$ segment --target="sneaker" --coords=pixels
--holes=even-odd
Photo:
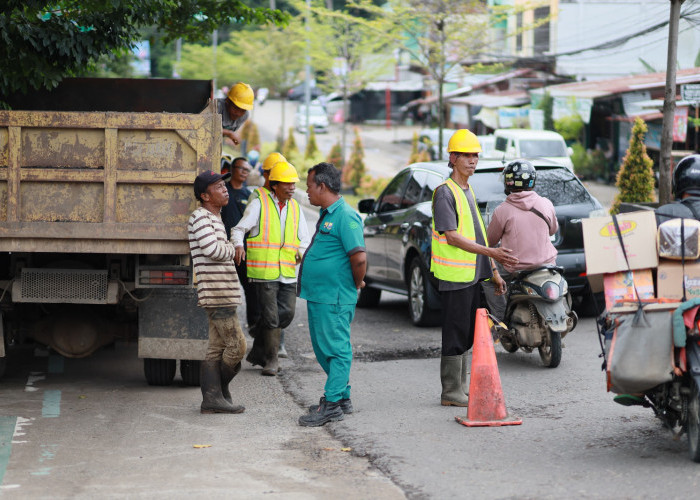
[[[339,400],[340,408],[344,414],[352,414],[354,410],[350,398],[347,398]],[[325,397],[321,397],[321,400],[319,401],[319,405],[311,405],[309,408],[309,413],[313,413],[317,411],[320,405],[325,401]]]
[[[330,402],[322,398],[320,404],[315,412],[306,414],[301,416],[298,421],[299,425],[304,426],[310,426],[314,427],[324,425],[329,422],[344,420],[344,414],[340,407],[340,402]]]

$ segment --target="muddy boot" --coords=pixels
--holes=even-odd
[[[200,380],[203,399],[201,406],[201,413],[205,414],[214,413],[241,413],[246,409],[242,406],[235,406],[225,400],[222,394],[220,361],[216,360],[205,361],[201,362]]]
[[[221,364],[221,388],[222,394],[224,398],[227,402],[232,404],[232,398],[229,389],[229,385],[232,379],[240,372],[241,368],[241,362],[237,363],[234,367],[222,361]]]
[[[469,386],[467,382],[467,375],[469,367],[468,362],[468,353],[466,351],[461,357],[462,361],[461,383],[462,391],[465,395],[469,396]]]
[[[441,401],[441,405],[446,406],[453,406],[464,407],[468,406],[468,399],[462,388],[462,355],[454,356],[442,356],[441,359],[440,371],[442,388]]]
[[[278,356],[281,334],[281,329],[279,328],[264,331],[265,339],[265,353],[266,363],[262,371],[262,375],[271,376],[276,376],[279,370]]]
[[[265,336],[258,332],[258,334],[254,341],[251,349],[246,358],[246,360],[254,366],[265,366],[266,363],[264,341]]]
[[[278,353],[278,358],[287,358],[288,356],[285,346],[284,340],[285,336],[285,334],[284,330],[282,330],[280,338],[280,343]]]

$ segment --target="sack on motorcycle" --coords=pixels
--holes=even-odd
[[[679,304],[650,304],[641,309],[636,307],[626,308],[619,312],[611,311],[611,316],[615,327],[610,343],[606,345],[607,359],[607,380],[608,390],[617,393],[641,393],[663,383],[670,381],[672,377],[673,365],[672,312]]]
[[[659,225],[658,230],[657,245],[659,257],[668,259],[681,260],[681,259],[694,260],[700,258],[700,221],[692,219],[684,219],[678,218],[666,221]],[[681,235],[681,224],[683,227],[683,238]]]

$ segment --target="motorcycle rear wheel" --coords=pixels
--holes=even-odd
[[[695,462],[700,462],[700,389],[691,375],[690,386],[690,392],[688,408],[688,415],[687,430],[690,458]]]
[[[561,333],[549,330],[548,335],[548,343],[538,347],[541,360],[544,366],[550,368],[555,368],[560,364],[562,353]]]

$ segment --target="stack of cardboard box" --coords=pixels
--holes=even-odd
[[[618,301],[636,301],[635,287],[641,299],[657,297],[676,300],[680,300],[683,295],[682,284],[685,279],[687,299],[700,296],[700,260],[686,260],[684,264],[680,260],[659,259],[657,249],[657,227],[654,211],[639,211],[617,215],[618,223],[627,256],[627,262],[622,251],[612,217],[599,217],[582,220],[587,273],[591,288],[595,292],[604,291],[607,310]],[[656,287],[654,287],[653,271],[656,271]]]
[[[641,299],[654,298],[652,270],[658,267],[658,260],[656,244],[656,223],[654,211],[640,211],[621,214],[617,216],[619,227],[627,258],[623,252],[612,217],[596,217],[582,220],[586,264],[588,279],[594,292],[605,291],[606,310],[610,308],[617,301],[636,301],[635,287]]]

